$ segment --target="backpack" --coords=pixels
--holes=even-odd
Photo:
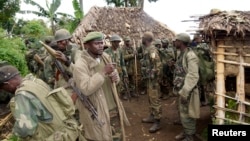
[[[81,131],[77,122],[74,118],[72,118],[75,112],[75,108],[72,100],[67,91],[62,87],[52,90],[50,88],[46,83],[39,79],[38,79],[32,75],[27,75],[23,80],[21,87],[16,90],[16,94],[21,94],[21,91],[26,91],[30,92],[33,96],[37,97],[46,108],[53,116],[53,119],[49,122],[48,123],[44,122],[39,122],[36,132],[32,137],[33,138],[28,138],[24,140],[41,140],[42,138],[46,141],[55,140],[56,137],[58,141],[68,140],[69,141],[75,141],[78,137],[82,138],[81,134],[80,133]],[[14,99],[12,102],[12,112],[14,109]]]
[[[206,85],[208,83],[214,80],[215,78],[215,70],[214,72],[215,65],[214,61],[210,54],[209,50],[207,50],[203,48],[188,48],[190,52],[192,50],[196,55],[199,59],[199,81],[202,85]],[[186,59],[184,59],[184,64],[186,64]]]

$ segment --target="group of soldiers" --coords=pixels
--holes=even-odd
[[[84,137],[77,133],[78,140],[124,140],[123,128],[123,120],[128,125],[130,125],[120,99],[127,100],[134,96],[138,98],[139,94],[147,94],[149,98],[149,116],[142,119],[142,123],[153,123],[148,132],[154,133],[161,129],[161,124],[160,124],[162,113],[161,99],[166,99],[172,95],[179,96],[180,100],[179,109],[181,122],[184,128],[182,133],[176,137],[176,139],[193,140],[192,136],[195,132],[195,120],[199,115],[196,107],[193,111],[195,116],[190,117],[188,113],[187,106],[194,96],[200,95],[197,91],[198,75],[198,57],[187,47],[191,44],[190,36],[184,33],[179,34],[170,42],[167,38],[155,39],[152,32],[144,32],[140,48],[136,46],[134,40],[129,37],[125,37],[122,39],[119,35],[115,34],[110,37],[111,46],[104,50],[104,35],[100,32],[90,32],[84,39],[84,46],[79,46],[70,42],[71,34],[66,29],[61,29],[55,32],[54,37],[49,36],[44,39],[44,46],[48,45],[51,49],[40,48],[39,51],[31,49],[27,52],[26,57],[30,71],[38,78],[44,81],[50,88],[50,90],[61,88],[65,89],[72,100],[76,112],[70,115],[69,119],[76,119],[83,127],[74,126],[74,132],[81,133]],[[39,139],[40,136],[49,137],[52,135],[55,137],[59,135],[53,133],[59,128],[49,127],[51,131],[45,132],[48,129],[42,129],[44,121],[50,122],[53,115],[50,110],[43,107],[44,100],[42,103],[30,100],[26,104],[31,101],[30,105],[26,105],[24,109],[37,103],[41,106],[35,108],[42,109],[40,114],[34,114],[38,117],[30,116],[25,116],[26,123],[23,122],[24,119],[23,114],[32,115],[35,110],[26,111],[20,107],[23,103],[21,95],[32,99],[41,98],[36,94],[32,95],[33,91],[28,88],[22,88],[24,81],[20,81],[20,76],[18,70],[12,66],[7,66],[7,68],[0,68],[1,74],[0,89],[10,90],[4,84],[9,84],[13,78],[18,77],[17,87],[10,92],[15,94],[20,99],[15,98],[14,116],[17,120],[13,130],[16,135],[26,140]],[[41,126],[41,135],[38,135],[35,127]],[[82,99],[79,93],[89,97],[86,99]],[[183,58],[188,58],[185,67],[183,63]],[[70,140],[77,140],[71,138],[60,135],[63,138]],[[125,46],[119,46],[123,39]],[[26,80],[34,80],[34,78],[29,76]],[[91,104],[86,106],[86,101]],[[193,105],[197,106],[197,100]],[[39,93],[39,91],[34,91],[34,93]],[[92,111],[89,107],[93,106]],[[199,46],[197,42],[195,46]]]

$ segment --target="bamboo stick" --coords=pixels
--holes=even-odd
[[[214,94],[219,95],[230,99],[237,100],[238,101],[240,99],[232,97],[231,97],[227,95],[216,93]],[[245,101],[240,101],[242,103],[246,105],[250,106],[250,103]]]
[[[216,60],[217,58],[216,71],[217,76],[216,91],[217,93],[221,93],[225,94],[225,79],[224,72],[225,66],[224,68],[224,63],[217,60],[224,60],[225,56],[224,58],[224,54],[225,50],[226,49],[219,47],[224,45],[224,43],[223,41],[219,41],[218,44],[217,52],[221,53],[222,54],[218,54]],[[225,98],[223,96],[219,96],[218,94],[216,101],[216,102],[218,106],[218,107],[225,108]],[[225,112],[223,110],[219,109],[217,109],[217,115],[220,117],[225,118]],[[216,119],[216,123],[219,124],[223,124],[224,122],[224,120],[218,119]]]
[[[250,48],[250,46],[230,46],[222,45],[217,47],[224,48]]]
[[[240,55],[239,58],[240,59],[239,72],[237,76],[237,81],[236,79],[237,85],[236,90],[239,97],[240,102],[241,101],[245,101],[245,69],[244,67],[246,63],[244,63],[244,59],[242,55],[243,50],[241,47],[239,50],[240,53],[238,54]],[[241,103],[240,103],[238,107],[238,111],[241,113],[245,113],[245,105]],[[239,119],[239,121],[244,121],[244,116],[241,115],[243,114],[240,114]],[[249,65],[250,67],[250,64]]]
[[[217,60],[218,62],[230,64],[235,65],[241,65],[245,66],[250,67],[250,64],[248,63],[240,63],[235,61],[223,60]]]
[[[12,117],[12,113],[9,113],[6,117],[2,119],[0,125],[0,129],[2,129],[2,128]]]
[[[234,56],[239,56],[239,54],[233,53],[226,53],[226,52],[222,54],[222,53],[217,52],[213,52],[213,54],[219,55],[223,55]]]
[[[232,113],[241,114],[245,116],[250,117],[250,114],[244,113],[242,113],[236,110],[226,108],[222,108],[217,106],[213,106],[214,108],[221,109],[225,111],[231,112]]]
[[[237,123],[237,124],[250,125],[250,124],[245,122],[241,122],[234,120],[226,118],[218,117],[220,116],[214,116],[218,119],[227,120],[227,121]]]

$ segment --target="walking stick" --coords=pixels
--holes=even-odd
[[[137,66],[137,54],[135,54],[134,64],[135,78],[135,90],[137,97],[137,101],[139,100],[138,96],[139,98],[138,91],[138,82],[137,78],[138,80]],[[133,45],[134,51],[138,51],[136,49],[135,41],[133,38],[133,42],[134,46]]]
[[[124,122],[128,125],[130,126],[130,124],[127,117],[126,116],[124,108],[120,100],[118,95],[116,86],[115,82],[112,82],[112,84],[111,88],[114,95],[114,96],[118,109],[119,116],[120,120],[122,135],[122,141],[126,141],[126,137],[125,133]],[[103,57],[103,59],[105,63],[106,64],[110,63],[109,62],[107,58]]]

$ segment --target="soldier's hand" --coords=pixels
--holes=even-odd
[[[126,84],[130,84],[129,83],[128,77],[124,77],[124,81]]]
[[[63,62],[67,62],[68,60],[66,56],[60,51],[56,51],[55,56],[55,58]]]
[[[111,74],[114,70],[114,65],[112,64],[107,64],[104,68],[103,72],[106,76],[107,75]]]
[[[113,71],[109,76],[112,82],[116,83],[120,81],[118,80],[120,80],[119,75],[117,71]]]
[[[180,94],[181,103],[183,104],[187,104],[188,102],[187,97],[181,96]]]

